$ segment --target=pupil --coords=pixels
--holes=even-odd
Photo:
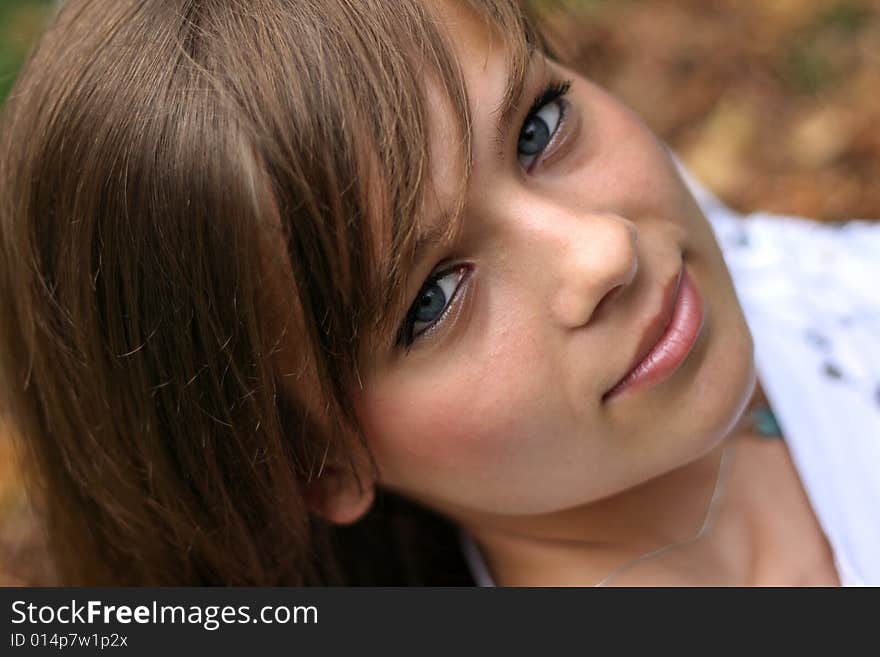
[[[543,120],[534,116],[527,123],[522,130],[518,144],[518,148],[521,155],[535,155],[541,152],[546,146],[550,136],[549,128]]]
[[[418,308],[416,312],[416,320],[422,322],[430,322],[438,318],[444,309],[446,302],[445,295],[441,287],[435,282],[423,292],[419,300]]]

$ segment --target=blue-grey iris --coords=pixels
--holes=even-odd
[[[419,297],[415,314],[415,320],[421,322],[433,322],[442,314],[447,302],[445,293],[436,281],[423,290]]]
[[[539,154],[546,148],[551,136],[550,128],[545,121],[537,117],[531,117],[523,127],[518,143],[518,150],[520,155],[530,156]]]

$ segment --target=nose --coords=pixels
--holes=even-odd
[[[589,322],[608,306],[610,302],[634,280],[639,266],[637,245],[638,239],[638,230],[633,222],[616,215],[592,215],[588,218],[580,217],[574,221],[566,222],[566,234],[560,243],[558,256],[554,258],[557,284],[550,297],[551,314],[562,325],[569,328],[576,328]]]

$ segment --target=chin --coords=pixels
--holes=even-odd
[[[696,435],[702,438],[702,453],[708,452],[730,436],[745,412],[757,384],[757,373],[753,337],[738,303],[731,307],[733,311],[727,319],[722,335],[717,338],[708,353],[706,366],[697,379],[695,391],[697,398],[693,403],[705,410],[694,414],[700,423],[693,428]]]
[[[697,460],[715,449],[731,436],[748,406],[757,382],[753,337],[738,302],[713,307],[711,332],[704,336],[710,338],[703,347],[702,357],[690,379],[686,383],[686,392],[679,402],[687,412],[680,414],[676,426],[679,433],[670,441],[658,441],[656,458],[671,470]]]

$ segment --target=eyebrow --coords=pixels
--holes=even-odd
[[[446,240],[448,231],[445,225],[450,219],[447,213],[442,213],[437,221],[432,222],[427,229],[421,231],[415,242],[411,264],[416,267],[425,256]]]

